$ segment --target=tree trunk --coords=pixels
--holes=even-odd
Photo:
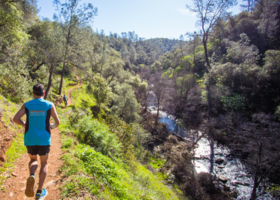
[[[51,66],[49,74],[49,79],[47,89],[45,94],[44,99],[47,99],[48,94],[51,87],[52,81],[52,75],[54,66],[52,63]]]
[[[203,44],[205,52],[205,58],[208,70],[210,73],[210,64],[208,55],[207,42],[207,38],[204,38],[207,36],[204,36],[203,39]]]
[[[254,184],[250,199],[251,200],[255,200],[257,198],[257,194],[258,182],[258,176],[256,175],[254,179]]]
[[[36,72],[44,63],[45,65],[45,62],[43,60],[39,65],[34,68],[36,69],[32,69],[32,72]]]
[[[214,142],[212,130],[210,123],[211,115],[211,93],[210,89],[211,83],[211,73],[209,73],[210,77],[208,83],[206,84],[207,96],[208,112],[208,138],[210,145],[210,173],[213,173],[214,163]]]
[[[155,130],[158,124],[159,113],[160,101],[160,100],[158,99],[157,105],[158,104],[157,108],[157,112],[155,124],[155,128],[154,128]]]
[[[61,95],[62,91],[63,84],[64,72],[66,64],[66,60],[68,53],[68,45],[67,45],[64,57],[63,66],[62,71],[60,84],[59,91],[59,95]]]

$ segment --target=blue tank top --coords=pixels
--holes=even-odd
[[[34,99],[26,103],[25,102],[25,107],[26,115],[27,115],[24,139],[24,145],[27,146],[31,146],[40,145],[38,146],[50,145],[51,143],[50,127],[50,123],[51,109],[53,104],[43,99],[39,98],[40,99]]]

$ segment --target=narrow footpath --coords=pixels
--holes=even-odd
[[[60,191],[58,187],[58,183],[60,183],[60,179],[59,170],[63,164],[63,161],[60,159],[62,155],[61,147],[60,132],[58,128],[51,130],[51,137],[52,143],[50,152],[49,156],[48,169],[48,174],[46,178],[44,187],[46,187],[49,193],[46,199],[51,200],[56,200],[60,199]],[[28,164],[30,159],[27,153],[23,154],[17,161],[15,165],[14,170],[12,173],[10,178],[6,181],[5,186],[6,192],[0,191],[0,200],[16,199],[17,200],[32,199],[25,196],[26,181],[29,176]],[[39,182],[39,178],[40,162],[35,174],[36,178],[36,182],[35,189],[37,188],[37,183]],[[35,199],[35,197],[32,198]]]
[[[57,200],[61,199],[59,187],[61,183],[61,177],[59,171],[63,164],[61,157],[64,154],[61,150],[61,143],[60,132],[58,128],[56,128],[51,130],[51,148],[49,156],[48,167],[48,173],[45,182],[44,186],[48,191],[48,196],[44,199],[51,200]],[[30,159],[27,153],[25,153],[15,162],[15,166],[10,178],[9,177],[5,183],[5,192],[2,190],[0,190],[0,199],[3,200],[13,199],[20,200],[31,199],[35,199],[35,196],[31,198],[26,197],[25,194],[26,181],[29,176],[28,164]],[[76,70],[75,73],[79,82],[78,86],[69,89],[67,93],[67,99],[68,106],[72,104],[71,97],[71,92],[76,88],[81,87],[82,83],[81,77],[77,75]],[[40,161],[39,165],[36,171],[35,178],[36,176],[35,192],[38,185],[39,179]]]
[[[70,88],[67,93],[67,106],[70,106],[72,103],[71,96],[71,92],[75,89],[81,87],[83,83],[81,78],[78,74],[74,68],[74,71],[76,75],[76,77],[78,81],[78,85],[75,87]],[[66,109],[65,107],[63,110]]]

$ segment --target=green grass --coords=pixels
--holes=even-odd
[[[149,165],[153,167],[155,169],[159,169],[164,165],[165,161],[165,160],[154,156],[150,156],[148,160]]]
[[[78,196],[76,189],[79,187],[87,190],[82,193],[95,195],[97,197],[108,199],[155,199],[162,200],[166,199],[175,200],[179,198],[168,188],[151,172],[139,163],[135,162],[134,164],[133,170],[128,166],[124,166],[125,164],[121,162],[117,162],[112,160],[108,157],[96,151],[88,145],[81,145],[79,144],[70,152],[64,155],[62,159],[66,162],[62,168],[63,176],[67,177],[71,177],[75,176],[75,183],[66,183],[61,190],[64,197],[69,197],[72,195]]]
[[[3,168],[0,168],[0,174],[1,174],[7,170],[7,169],[12,170],[12,167],[14,167],[13,162],[17,159],[23,154],[26,152],[26,148],[23,141],[24,135],[21,133],[19,133],[14,139],[12,143],[11,144],[10,148],[6,151],[5,155],[7,160],[8,161],[4,163]]]
[[[62,158],[64,160],[64,164],[61,169],[62,175],[65,179],[66,183],[62,187],[62,196],[66,198],[71,197],[77,198],[80,196],[86,197],[91,195],[96,197],[98,199],[106,199],[110,200],[115,199],[133,199],[159,200],[170,199],[174,200],[179,199],[174,192],[163,184],[163,179],[166,177],[160,178],[158,174],[154,174],[144,167],[145,166],[136,161],[133,161],[131,167],[119,159],[113,160],[107,156],[95,150],[94,148],[84,144],[80,144],[74,136],[69,136],[70,127],[67,123],[66,117],[62,115],[62,123],[60,128],[62,131],[62,146],[65,153]],[[163,162],[158,159],[155,159],[161,166]],[[67,180],[74,180],[72,181],[66,181]]]
[[[61,187],[63,198],[70,198],[77,199],[81,197],[86,200],[89,196],[93,196],[97,199],[120,200],[132,200],[139,199],[150,200],[175,200],[180,199],[177,194],[181,194],[179,188],[172,190],[163,183],[167,176],[159,172],[153,173],[135,159],[131,159],[128,163],[121,154],[116,157],[113,157],[104,152],[101,147],[111,143],[106,140],[98,142],[90,143],[87,136],[87,140],[80,140],[88,144],[80,144],[78,140],[75,136],[79,136],[82,132],[85,136],[90,129],[90,134],[100,140],[97,136],[109,130],[106,129],[107,125],[102,123],[97,123],[96,119],[87,118],[85,126],[77,122],[75,127],[70,126],[71,118],[68,118],[73,107],[76,111],[80,109],[88,109],[96,104],[93,95],[87,93],[85,83],[81,88],[73,90],[71,95],[73,106],[63,110],[58,109],[61,121],[60,129],[62,134],[62,149],[65,153],[62,158],[64,160],[64,164],[61,169],[63,180],[65,184]],[[151,157],[148,162],[153,168],[158,169],[164,165],[165,160],[155,157]],[[87,124],[88,120],[92,120],[92,124]],[[102,129],[100,126],[104,126]]]
[[[68,78],[65,78],[66,85],[65,83],[66,86],[64,88],[65,94],[67,95],[69,89],[73,88],[78,86],[78,82],[77,81],[73,81]],[[68,84],[73,84],[74,83],[77,85],[71,86]]]
[[[82,108],[84,109],[88,108],[88,109],[93,106],[96,105],[96,101],[94,97],[88,93],[87,94],[86,87],[86,83],[79,88],[76,89],[72,91],[71,95],[72,103],[73,104],[78,108]]]

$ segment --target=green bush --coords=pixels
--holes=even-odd
[[[129,175],[125,172],[123,168],[119,166],[116,162],[87,146],[80,146],[82,145],[78,146],[78,150],[76,153],[79,158],[84,162],[84,167],[88,173],[96,177],[103,183],[108,186],[111,190],[113,190],[116,195],[117,196],[122,199],[134,199],[134,195],[133,195],[126,189],[130,187],[130,185],[123,180],[125,179],[129,179]]]
[[[122,146],[118,139],[116,135],[110,133],[109,129],[106,124],[101,124],[98,120],[94,119],[93,120],[90,116],[86,116],[78,121],[78,122],[75,126],[75,133],[80,142],[82,142],[89,145],[93,147],[98,151],[113,158],[114,156],[118,156],[121,152],[121,148]]]

